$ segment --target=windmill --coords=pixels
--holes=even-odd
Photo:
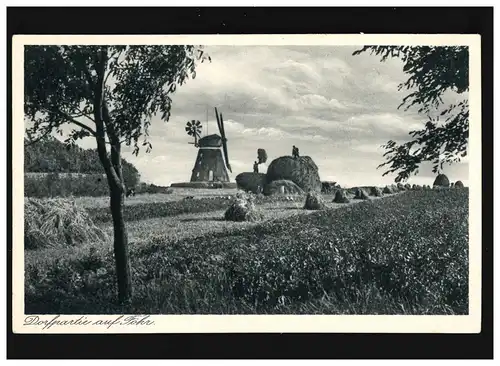
[[[198,146],[198,139],[199,139],[201,135],[202,129],[200,121],[196,120],[191,120],[186,123],[186,125],[185,129],[188,135],[189,135],[194,137],[194,142],[190,142],[190,144],[194,144],[197,148]]]
[[[189,135],[195,137],[195,146],[199,149],[196,161],[192,171],[191,182],[208,181],[212,181],[229,182],[228,170],[232,172],[229,162],[228,156],[227,141],[225,133],[223,118],[222,114],[218,113],[217,108],[215,108],[217,123],[220,135],[216,134],[207,135],[202,138],[198,139],[201,128],[201,124],[197,125],[196,121],[186,126],[186,130]]]

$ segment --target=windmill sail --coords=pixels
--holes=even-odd
[[[221,113],[220,115],[220,129],[222,140],[223,149],[226,165],[229,171],[232,173],[232,171],[229,162],[227,146],[227,139],[226,139],[224,127],[223,122],[223,117]]]

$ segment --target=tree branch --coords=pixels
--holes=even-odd
[[[49,135],[52,130],[53,129],[46,129],[46,130],[43,134],[43,135],[36,139],[32,140],[28,140],[28,142],[23,145],[27,146],[30,146],[37,142],[41,141],[43,139],[48,135]]]
[[[67,119],[69,123],[72,123],[86,130],[92,134],[95,138],[97,135],[96,131],[95,131],[90,127],[78,121],[74,118],[66,113],[59,110],[57,110],[58,115],[59,114],[66,119]]]

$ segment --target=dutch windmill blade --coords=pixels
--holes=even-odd
[[[232,174],[232,171],[229,162],[227,146],[227,139],[226,139],[224,127],[223,122],[223,117],[221,112],[220,117],[220,123],[219,127],[221,135],[223,147],[225,162],[228,169]]]
[[[216,107],[215,108],[216,119],[217,123],[218,129],[221,135],[221,137],[223,137],[222,134],[221,124],[220,121],[220,117]]]

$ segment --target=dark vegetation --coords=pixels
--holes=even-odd
[[[25,141],[24,168],[25,172],[24,183],[24,195],[31,197],[56,197],[79,196],[109,196],[109,188],[104,170],[99,160],[97,149],[83,149],[76,145],[67,145],[53,137],[47,137],[30,145]],[[134,187],[138,185],[140,180],[140,175],[135,166],[122,158],[122,171],[126,187]]]
[[[76,145],[67,145],[53,137],[47,137],[30,145],[25,138],[24,155],[24,173],[78,173],[95,175],[105,175],[105,172],[99,160],[97,149],[83,149]],[[122,158],[122,168],[126,186],[133,187],[137,185],[140,179],[140,174],[134,165]],[[106,180],[104,176],[102,180]]]
[[[54,257],[48,252],[38,251],[36,256],[26,262],[26,313],[223,313],[227,314],[258,313],[391,314],[468,314],[468,188],[406,192],[379,200],[367,201],[334,210],[326,210],[261,224],[254,227],[204,235],[195,239],[177,240],[166,235],[151,237],[148,242],[131,248],[131,268],[135,291],[131,304],[121,307],[113,301],[115,297],[113,252],[106,247],[83,248],[78,254]],[[138,214],[128,213],[130,220],[139,219],[150,209],[139,205],[130,207]]]

